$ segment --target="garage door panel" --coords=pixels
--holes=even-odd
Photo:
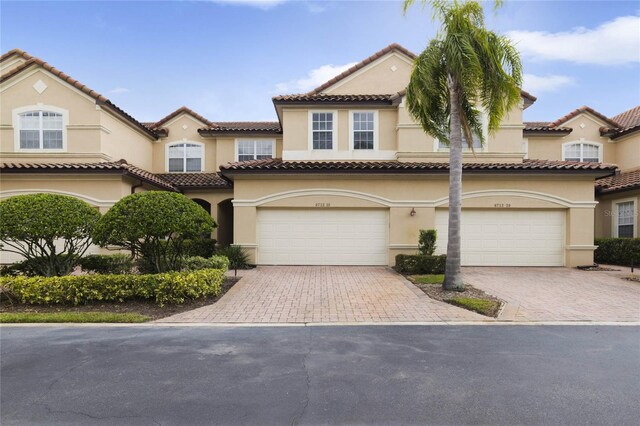
[[[386,210],[339,210],[267,209],[258,209],[258,264],[324,265],[386,265],[388,257],[387,247],[388,241],[388,216]]]
[[[507,210],[462,210],[462,264],[468,266],[564,266],[564,210],[531,210],[527,211]],[[436,227],[438,231],[437,253],[441,254],[446,253],[448,221],[448,211],[438,210],[436,214]]]

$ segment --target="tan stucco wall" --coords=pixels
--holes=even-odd
[[[616,154],[616,163],[622,172],[627,171],[640,169],[640,133],[635,134],[621,139],[615,142]]]
[[[370,66],[363,69],[349,77],[339,82],[335,85],[324,90],[324,93],[341,94],[394,94],[404,89],[409,81],[412,69],[412,65],[404,55],[392,53],[378,60]],[[391,69],[395,66],[395,72]]]
[[[211,203],[211,215],[218,225],[212,236],[218,240],[220,240],[219,235],[220,232],[224,232],[221,228],[224,224],[219,221],[218,214],[218,205],[222,202],[233,198],[233,189],[227,190],[188,190],[184,192],[184,195],[192,199],[201,199]]]
[[[124,159],[129,163],[146,170],[150,170],[152,166],[153,154],[153,146],[154,140],[127,125],[123,123],[121,119],[102,109],[100,119],[103,126],[110,130],[107,134],[106,132],[101,139],[101,152],[107,154],[114,160]]]
[[[447,208],[448,181],[446,176],[401,177],[397,176],[371,176],[362,178],[338,176],[311,177],[307,176],[261,178],[238,178],[234,180],[235,201],[234,208],[235,214],[234,233],[235,243],[244,246],[256,259],[256,229],[257,209],[282,207],[315,209],[318,203],[330,204],[331,208],[376,208],[389,210],[390,223],[389,242],[389,265],[393,264],[396,254],[416,252],[419,229],[435,228],[435,208]],[[592,262],[594,194],[593,196],[593,178],[540,176],[536,177],[468,176],[463,180],[463,193],[467,194],[463,202],[463,208],[477,208],[494,209],[509,203],[511,209],[560,209],[567,212],[566,265],[573,266]],[[272,195],[289,193],[296,190],[292,197],[285,195],[280,199],[268,199]],[[509,192],[502,194],[477,192],[504,190]],[[417,213],[413,218],[409,213],[413,207]],[[476,193],[474,199],[468,193]]]
[[[595,238],[607,238],[613,236],[613,217],[616,213],[614,206],[614,202],[625,201],[635,201],[636,209],[635,226],[634,228],[640,237],[640,231],[638,227],[640,226],[640,216],[638,213],[640,210],[640,190],[628,191],[618,193],[602,195],[597,197],[598,204],[595,211]]]

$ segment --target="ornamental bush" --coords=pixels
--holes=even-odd
[[[395,268],[399,273],[406,274],[443,274],[445,271],[446,259],[446,255],[431,256],[423,255],[410,255],[400,254],[396,256]]]
[[[215,251],[215,247],[217,242],[215,239],[207,238],[195,238],[191,239],[185,240],[184,245],[184,256],[198,256],[206,258],[209,258],[214,255]]]
[[[91,273],[106,274],[122,274],[131,273],[133,266],[133,259],[131,256],[124,254],[113,254],[109,255],[89,255],[84,257],[79,260],[79,264],[83,271]]]
[[[74,197],[64,195],[39,193],[12,197],[0,202],[0,248],[5,251],[22,255],[28,264],[27,273],[46,276],[59,276],[69,274],[77,264],[78,260],[86,251],[91,243],[91,235],[100,216],[99,212],[87,203]]]
[[[594,251],[594,262],[599,263],[626,266],[640,266],[640,238],[602,238],[595,240],[595,245],[599,247]]]
[[[218,251],[218,255],[223,256],[227,258],[229,262],[229,268],[234,270],[237,277],[237,269],[249,269],[249,258],[247,254],[242,247],[230,245]]]
[[[435,251],[436,247],[437,233],[436,229],[422,230],[422,228],[419,232],[419,241],[418,248],[419,254],[431,256]]]
[[[226,272],[229,268],[229,261],[227,257],[221,256],[214,256],[207,258],[199,256],[194,256],[190,257],[186,257],[183,262],[183,271],[190,271],[206,269],[221,269]]]
[[[142,257],[144,269],[156,273],[181,269],[185,240],[203,235],[210,234],[217,225],[209,214],[199,205],[182,194],[158,191],[150,191],[129,195],[116,202],[96,225],[94,233],[94,242],[102,246],[114,246],[129,250],[137,256]]]
[[[99,274],[56,277],[0,277],[0,287],[8,290],[12,296],[26,304],[69,304],[76,305],[102,301],[121,302],[128,299],[151,299],[160,305],[185,303],[185,301],[219,294],[224,277],[224,271],[220,269],[206,269],[198,271],[140,275],[124,274],[103,275]]]

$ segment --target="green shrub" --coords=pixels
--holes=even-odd
[[[633,265],[640,266],[640,238],[604,238],[595,240],[595,245],[599,247],[594,252],[594,261],[597,263],[627,266]]]
[[[220,269],[207,269],[197,271],[139,275],[130,274],[112,275],[86,275],[55,277],[0,277],[0,288],[6,288],[19,300],[23,303],[32,304],[71,304],[75,305],[101,301],[117,301],[121,302],[128,299],[154,299],[159,305],[184,303],[185,300],[190,300],[219,294],[224,277],[224,271]]]
[[[114,254],[110,255],[89,255],[84,257],[79,260],[79,264],[84,271],[87,272],[101,274],[125,274],[131,272],[133,265],[133,259],[131,256],[124,254]]]
[[[183,270],[187,271],[191,271],[205,269],[221,269],[226,272],[229,268],[229,261],[227,257],[221,256],[214,256],[207,258],[202,257],[198,256],[192,256],[184,259],[183,264]]]
[[[94,241],[101,246],[109,245],[123,248],[144,259],[139,266],[141,270],[152,272],[161,272],[180,270],[184,254],[184,240],[196,238],[205,234],[210,234],[217,225],[211,217],[202,207],[182,194],[160,191],[148,191],[127,196],[116,202],[98,222],[94,234]]]
[[[421,255],[410,255],[400,254],[396,256],[396,263],[395,268],[399,273],[408,274],[443,274],[445,270],[446,259],[446,255],[431,256]]]
[[[421,229],[419,232],[419,239],[418,248],[419,254],[424,255],[430,256],[434,253],[436,248],[437,232],[435,229],[423,230]]]
[[[183,244],[183,250],[184,256],[188,256],[190,257],[197,256],[207,258],[209,258],[214,255],[215,251],[215,247],[217,242],[215,239],[207,238],[195,238],[191,239],[186,239]]]
[[[29,276],[34,276],[43,275],[41,272],[48,262],[48,259],[40,257],[27,259],[8,265],[3,266],[0,270],[0,276],[18,276],[22,275]],[[67,262],[68,258],[64,255],[59,255],[60,260]],[[70,269],[73,269],[77,264],[74,262],[69,262]]]
[[[27,260],[34,274],[46,276],[57,276],[69,274],[75,267],[79,258],[85,253],[91,243],[91,235],[100,214],[97,210],[82,200],[66,195],[39,193],[11,197],[0,202],[0,249],[21,255]]]
[[[250,265],[249,264],[249,258],[247,253],[239,246],[230,245],[218,251],[218,255],[226,257],[229,261],[229,269],[232,269],[236,271],[236,275],[238,269],[248,269]]]

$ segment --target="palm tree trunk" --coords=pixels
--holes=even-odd
[[[459,95],[459,86],[454,76],[449,75],[448,80],[450,103],[450,141],[449,194],[448,240],[445,278],[443,285],[443,289],[462,291],[464,287],[461,274],[461,214],[462,192],[462,140]]]

